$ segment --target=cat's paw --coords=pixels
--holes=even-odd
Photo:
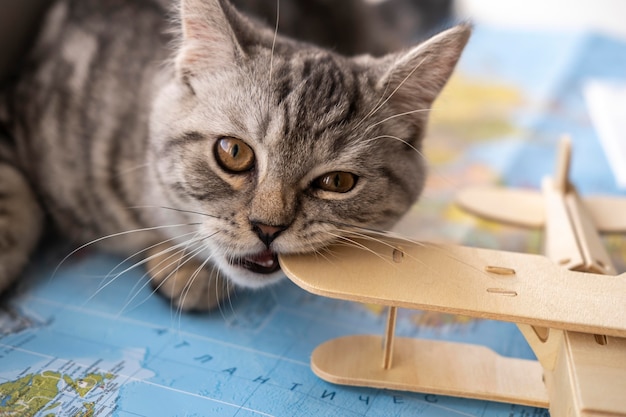
[[[167,244],[161,244],[149,251],[148,255],[147,268],[151,277],[152,286],[163,295],[170,299],[175,307],[185,310],[210,310],[215,308],[234,291],[234,287],[221,276],[216,268],[210,264],[203,266],[195,260],[182,259],[186,255],[181,252],[173,255]]]
[[[12,283],[16,280],[29,260],[31,254],[38,242],[43,228],[43,213],[29,185],[21,173],[11,165],[0,163],[0,292],[4,291]]]

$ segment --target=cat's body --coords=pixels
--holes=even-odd
[[[18,276],[41,233],[46,211],[60,230],[78,243],[94,241],[108,249],[145,258],[156,287],[184,308],[213,307],[231,283],[256,288],[280,278],[276,254],[317,250],[342,234],[347,225],[382,228],[393,224],[421,194],[426,166],[419,150],[430,105],[447,80],[469,35],[469,29],[462,25],[409,52],[376,59],[365,56],[349,59],[310,45],[275,36],[273,29],[248,19],[222,0],[183,0],[180,10],[180,34],[169,30],[168,10],[149,0],[59,1],[49,12],[46,25],[18,81],[4,92],[0,104],[0,121],[9,133],[0,137],[0,291]]]

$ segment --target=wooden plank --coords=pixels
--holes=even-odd
[[[395,335],[395,330],[397,315],[397,307],[389,307],[388,313],[388,317],[384,340],[383,358],[382,365],[383,369],[390,369],[392,365]]]
[[[593,221],[593,223],[599,232],[610,233],[621,233],[626,232],[626,198],[613,196],[584,196],[583,203]]]
[[[544,251],[547,257],[562,268],[573,270],[583,270],[586,265],[586,261],[583,253],[579,246],[578,237],[574,226],[571,221],[569,211],[565,199],[565,194],[555,186],[554,182],[549,178],[545,178],[542,183],[542,189],[544,198],[547,223],[545,226],[545,246]]]
[[[553,179],[553,184],[556,190],[563,194],[567,193],[570,189],[569,174],[571,162],[571,155],[572,151],[571,140],[568,135],[563,135],[558,143],[557,156],[554,176]]]
[[[542,228],[545,223],[545,205],[542,194],[535,190],[506,188],[491,186],[484,186],[480,187],[471,187],[461,190],[457,196],[456,203],[463,209],[477,216],[496,222],[529,228]]]
[[[613,265],[610,257],[602,242],[598,233],[577,193],[573,190],[565,196],[565,202],[567,206],[571,221],[576,233],[579,248],[583,255],[585,260],[585,266],[584,271],[610,275],[615,275],[617,272]],[[561,240],[559,236],[557,240]]]
[[[545,201],[540,191],[525,189],[504,188],[495,186],[478,186],[464,189],[457,196],[457,204],[463,209],[475,215],[493,221],[528,228],[537,229],[545,227]],[[601,233],[615,233],[626,232],[626,198],[614,196],[590,195],[582,197],[582,203],[586,209],[596,229]]]
[[[483,346],[458,343],[407,338],[396,338],[394,344],[394,365],[387,370],[380,366],[383,338],[379,336],[359,335],[334,339],[317,347],[312,355],[311,368],[322,379],[337,384],[399,390],[488,400],[548,408],[548,395],[542,379],[544,373],[540,364],[535,361],[504,357]]]
[[[569,271],[559,267],[543,256],[514,253],[450,245],[437,245],[381,236],[367,238],[355,237],[353,245],[339,244],[328,247],[330,254],[323,256],[314,254],[294,255],[281,255],[280,260],[284,271],[290,279],[309,292],[328,297],[408,308],[430,310],[553,328],[622,337],[626,337],[626,274],[611,276]],[[489,266],[514,270],[513,275],[485,271]],[[394,262],[393,250],[404,252],[401,263]]]
[[[557,356],[556,366],[554,372],[546,373],[546,384],[550,393],[550,414],[556,417],[562,416],[601,417],[626,417],[626,357],[626,339],[608,337],[600,344],[594,335],[571,332],[565,332],[564,339]]]

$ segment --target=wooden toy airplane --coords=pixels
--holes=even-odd
[[[544,180],[542,192],[488,188],[469,190],[461,195],[461,204],[469,210],[492,219],[533,227],[545,226],[547,257],[450,245],[422,243],[383,234],[356,232],[347,238],[353,243],[341,242],[329,248],[327,254],[281,256],[283,270],[291,280],[306,290],[323,296],[390,306],[387,327],[384,336],[360,335],[343,337],[321,344],[312,354],[311,367],[318,376],[332,383],[458,396],[549,408],[551,416],[626,416],[626,273],[618,276],[597,232],[626,232],[626,199],[603,197],[582,200],[568,180],[570,141],[562,141],[555,178]],[[438,341],[394,337],[397,307],[444,312],[517,323],[539,361],[502,357],[484,346]]]

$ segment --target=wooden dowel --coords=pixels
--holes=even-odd
[[[571,138],[567,135],[563,135],[559,142],[557,159],[556,164],[556,170],[554,178],[554,182],[555,188],[563,193],[567,192],[569,188],[569,174],[571,158]]]
[[[395,329],[397,313],[397,307],[389,307],[388,317],[384,341],[383,364],[383,369],[390,369],[392,365],[393,349],[393,344],[395,333]]]

